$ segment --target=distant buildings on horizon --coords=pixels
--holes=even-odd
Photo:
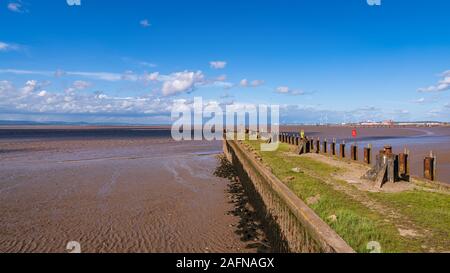
[[[352,123],[323,123],[305,124],[301,124],[301,125],[324,126],[354,126],[375,127],[379,127],[402,126],[409,126],[426,127],[445,126],[449,126],[450,124],[449,122],[429,121],[400,121],[387,120],[383,121],[367,121]],[[298,124],[285,124],[288,125],[300,125]]]
[[[396,121],[392,120],[376,121],[372,121],[368,121],[356,122],[345,123],[347,122],[339,123],[301,123],[281,124],[287,126],[304,125],[311,126],[353,126],[374,127],[381,127],[402,126],[406,126],[427,127],[446,126],[450,126],[450,122],[428,121]]]

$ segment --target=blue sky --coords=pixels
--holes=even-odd
[[[65,0],[0,0],[0,120],[10,120],[161,123],[168,123],[170,111],[174,101],[185,100],[189,102],[196,96],[202,96],[205,103],[235,104],[260,103],[281,105],[283,123],[345,122],[368,120],[431,120],[450,121],[450,2],[446,0],[381,0],[381,6],[369,6],[365,0],[232,1],[153,1],[133,0],[127,1],[81,0],[81,6],[69,6]]]

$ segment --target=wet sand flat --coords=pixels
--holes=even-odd
[[[166,137],[150,138],[53,139],[4,138],[0,140],[0,244],[0,252],[65,252],[68,241],[79,241],[82,252],[252,252],[236,233],[240,218],[228,213],[234,209],[227,196],[227,180],[213,176],[217,161],[215,157],[221,148],[221,142],[175,142]]]

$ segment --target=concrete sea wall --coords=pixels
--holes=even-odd
[[[310,253],[324,252],[333,253],[351,253],[355,251],[310,208],[300,199],[281,181],[276,177],[254,157],[254,155],[244,149],[240,142],[232,140],[224,140],[223,145],[224,153],[237,170],[240,180],[251,202],[255,207],[259,217],[262,219],[272,243],[273,250],[277,252]]]

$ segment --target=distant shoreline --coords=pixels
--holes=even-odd
[[[75,129],[120,129],[171,129],[172,125],[169,124],[165,125],[100,125],[90,124],[82,125],[72,124],[68,125],[50,124],[0,124],[0,129]],[[302,128],[300,127],[310,128],[314,127],[319,128],[449,128],[450,124],[444,124],[428,126],[424,125],[360,125],[356,124],[352,125],[351,124],[345,125],[334,124],[326,125],[317,125],[295,124],[282,124],[279,128],[290,128],[295,127]]]

